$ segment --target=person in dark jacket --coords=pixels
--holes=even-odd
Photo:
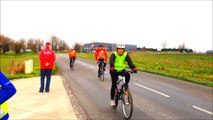
[[[45,91],[48,92],[49,92],[49,90],[51,79],[52,70],[54,65],[54,62],[56,58],[55,53],[54,51],[50,49],[50,42],[46,42],[45,47],[46,48],[41,51],[40,52],[39,56],[40,62],[40,69],[41,79],[40,77],[41,83],[39,92],[43,92],[44,90],[44,80],[46,76],[46,82]]]
[[[7,102],[8,98],[9,100],[16,92],[16,88],[14,86],[4,74],[0,71],[0,120],[8,120],[9,116]]]
[[[131,59],[127,52],[125,52],[125,45],[121,43],[119,44],[117,44],[116,47],[117,50],[112,53],[110,57],[110,73],[112,81],[111,92],[111,106],[114,106],[115,104],[114,97],[116,85],[118,78],[119,75],[124,75],[126,79],[125,80],[125,84],[127,88],[128,86],[128,85],[130,78],[130,74],[125,70],[126,66],[125,62],[127,62],[129,66],[135,74],[136,72],[137,74],[137,70],[134,64],[133,64]]]

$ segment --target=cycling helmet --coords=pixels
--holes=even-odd
[[[119,43],[117,43],[116,48],[123,48],[124,49],[125,48],[125,44]]]

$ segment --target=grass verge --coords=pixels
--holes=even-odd
[[[14,53],[8,53],[4,54],[0,54],[0,68],[1,70],[10,80],[20,78],[25,78],[36,77],[40,76],[40,66],[39,55],[35,53],[31,53],[19,54],[18,55]],[[28,74],[23,73],[25,72],[20,72],[11,74],[10,70],[8,70],[12,67],[9,66],[17,66],[17,64],[24,64],[25,59],[26,60],[28,60],[31,59],[33,60],[33,72]],[[56,65],[55,64],[52,72],[52,74],[56,74],[58,71],[58,69]],[[13,69],[16,69],[14,68],[16,67],[12,68]],[[21,71],[23,71],[22,69]]]

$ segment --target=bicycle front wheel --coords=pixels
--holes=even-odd
[[[115,105],[113,107],[115,110],[117,107],[119,99],[118,90],[116,88],[114,97]]]
[[[122,106],[122,112],[124,116],[127,120],[131,118],[133,110],[133,101],[132,96],[129,90],[127,92],[126,90],[122,97],[121,108]]]

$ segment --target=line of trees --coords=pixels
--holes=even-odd
[[[180,48],[166,48],[160,49],[148,48],[144,47],[142,48],[137,48],[137,50],[139,50],[143,52],[149,52],[147,51],[154,52],[185,52],[190,53],[194,51],[192,49]]]
[[[29,51],[36,52],[34,53],[41,51],[44,47],[44,40],[40,39],[27,39],[29,40],[22,39],[18,40],[14,40],[6,36],[2,35],[0,35],[0,52],[5,53],[9,51],[13,51],[17,54]],[[52,49],[57,52],[58,51],[64,51],[69,49],[69,48],[66,42],[55,36],[52,36],[50,39],[50,41],[52,45]]]
[[[144,52],[150,51],[151,52],[185,52],[189,53],[193,52],[193,50],[188,48],[186,48],[185,43],[182,44],[177,47],[179,48],[166,48],[167,44],[168,43],[164,42],[163,41],[162,46],[164,48],[160,49],[150,48],[146,48],[145,46],[141,48],[138,48],[136,49]]]

